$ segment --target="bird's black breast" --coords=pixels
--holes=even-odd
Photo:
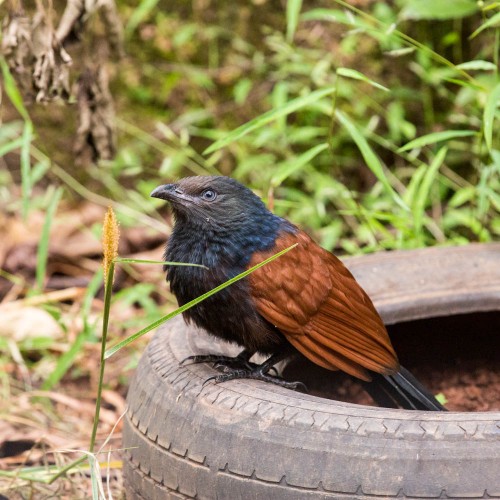
[[[267,240],[219,237],[209,234],[199,234],[193,235],[186,231],[182,231],[176,226],[167,244],[165,260],[203,265],[207,268],[180,266],[167,266],[167,279],[170,283],[171,290],[177,298],[179,305],[183,305],[230,279],[245,271],[249,261],[256,247],[272,247],[275,241],[269,238]],[[240,345],[250,350],[269,354],[278,350],[285,341],[280,332],[257,312],[250,292],[248,279],[243,278],[200,303],[184,313],[184,318],[193,322],[215,336]]]

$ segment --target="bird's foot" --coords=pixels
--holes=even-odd
[[[287,353],[280,353],[272,356],[262,364],[257,364],[249,361],[255,352],[244,349],[238,356],[234,357],[219,355],[196,355],[190,356],[181,361],[181,365],[187,362],[190,364],[207,363],[213,364],[213,367],[223,373],[206,379],[203,385],[211,381],[218,383],[238,379],[247,379],[260,380],[294,390],[302,390],[307,392],[306,386],[301,382],[288,382],[277,376],[277,371],[274,365],[288,356]],[[276,376],[270,375],[271,370],[276,374]]]
[[[256,365],[250,369],[232,369],[228,367],[225,367],[222,374],[210,377],[202,384],[204,385],[213,380],[216,384],[230,380],[243,379],[259,380],[277,385],[292,390],[301,390],[307,393],[307,387],[301,382],[290,382],[276,376],[271,376],[263,371],[261,365]]]
[[[246,351],[244,351],[237,356],[233,357],[215,354],[201,355],[193,355],[183,359],[180,363],[181,365],[188,364],[193,364],[208,363],[213,364],[214,368],[224,372],[227,370],[248,369],[256,368],[258,365],[249,361],[251,354]]]

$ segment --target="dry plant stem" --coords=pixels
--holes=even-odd
[[[123,46],[123,32],[121,20],[114,0],[108,0],[106,1],[97,2],[101,9],[101,17],[106,28],[110,45],[118,57],[122,58],[125,54]]]
[[[58,27],[56,31],[56,36],[60,43],[64,42],[64,41],[74,27],[78,20],[83,16],[84,12],[84,2],[81,0],[77,0],[75,1],[68,1],[64,12]]]
[[[83,23],[96,11],[100,9],[103,22],[105,24],[108,35],[109,43],[119,57],[124,56],[122,26],[114,0],[94,1],[87,2],[83,0],[68,0],[66,7],[56,32],[57,39],[62,43],[72,31],[77,32],[81,31]]]
[[[23,0],[10,0],[9,3],[9,9],[10,7],[11,11],[18,12],[24,12],[24,5],[22,1]]]
[[[85,292],[85,288],[75,287],[74,287],[64,289],[33,296],[12,301],[4,305],[10,307],[15,307],[38,306],[38,305],[71,300],[77,300],[83,296]]]
[[[91,64],[87,66],[79,77],[77,97],[78,107],[78,127],[75,140],[74,149],[77,164],[85,164],[90,157],[94,163],[100,159],[110,160],[116,152],[116,141],[114,129],[114,108],[111,94],[109,90],[107,73],[104,66]]]

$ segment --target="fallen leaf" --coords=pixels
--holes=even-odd
[[[18,343],[31,338],[46,337],[54,339],[60,338],[63,332],[61,327],[58,323],[48,312],[43,309],[35,307],[22,307],[12,306],[8,303],[0,307],[0,336],[13,340]]]

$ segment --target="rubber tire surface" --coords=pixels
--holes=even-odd
[[[202,383],[216,372],[207,365],[180,366],[179,362],[190,354],[208,352],[237,353],[177,318],[159,329],[143,356],[128,395],[129,408],[124,422],[124,477],[127,499],[195,498],[200,499],[281,499],[285,500],[395,498],[500,498],[500,412],[466,413],[415,412],[369,407],[337,402],[291,391],[257,381],[233,381],[218,385]],[[487,273],[490,290],[492,286],[492,273]],[[400,307],[397,318],[405,317]]]

